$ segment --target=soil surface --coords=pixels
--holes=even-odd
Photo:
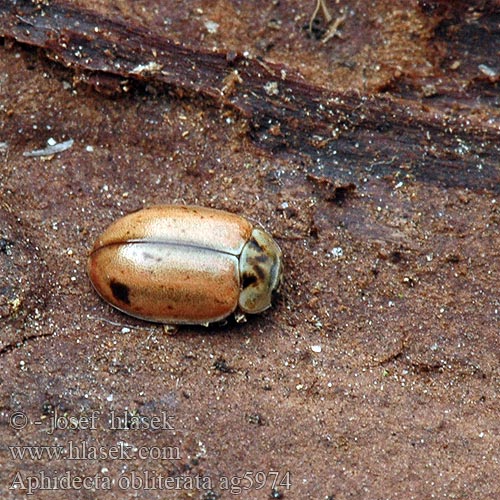
[[[0,494],[2,498],[79,499],[374,499],[500,499],[500,110],[500,7],[497,1],[331,1],[243,2],[234,0],[164,1],[0,1]],[[153,204],[194,204],[227,210],[261,223],[274,237],[284,251],[285,279],[275,305],[263,314],[208,327],[182,327],[172,336],[159,325],[129,318],[99,299],[85,274],[88,253],[99,233],[119,216]]]

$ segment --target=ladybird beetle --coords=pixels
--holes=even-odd
[[[273,294],[278,290],[282,279],[282,252],[271,236],[242,217],[225,211],[195,206],[163,205],[143,209],[125,216],[113,223],[97,238],[88,260],[88,273],[93,286],[102,298],[121,311],[138,318],[166,324],[208,324],[222,320],[233,313],[257,314],[270,307]]]

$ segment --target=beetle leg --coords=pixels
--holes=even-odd
[[[245,314],[241,312],[238,311],[234,313],[234,316],[237,323],[243,323],[247,321],[247,318]]]
[[[163,324],[163,329],[165,334],[169,336],[173,336],[177,334],[178,330],[179,330],[177,325],[173,325]]]

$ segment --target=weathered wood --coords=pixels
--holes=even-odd
[[[314,161],[313,172],[339,183],[358,183],[363,177],[394,175],[442,185],[500,192],[500,111],[474,102],[474,92],[453,96],[457,89],[449,88],[448,100],[463,100],[455,108],[438,100],[407,99],[380,95],[335,94],[305,82],[289,68],[238,54],[195,50],[118,19],[105,18],[93,12],[72,7],[63,2],[36,3],[26,0],[15,2],[0,0],[0,36],[43,49],[49,57],[80,73],[90,74],[98,84],[109,83],[109,77],[116,77],[114,84],[118,89],[123,79],[158,85],[167,85],[211,98],[217,104],[235,109],[249,120],[249,135],[257,146],[281,154],[306,156]],[[485,50],[491,53],[500,38],[498,25],[490,20],[494,13],[486,20],[489,37],[485,42]],[[492,74],[475,83],[479,89],[485,85],[498,97],[498,75]],[[440,85],[444,90],[450,82],[444,78]]]

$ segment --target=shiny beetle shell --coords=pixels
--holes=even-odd
[[[279,288],[282,276],[282,252],[269,234],[242,217],[224,211],[194,206],[165,205],[146,208],[121,218],[108,227],[95,243],[88,260],[88,271],[92,284],[100,296],[116,308],[134,317],[166,324],[207,324],[221,320],[238,310],[244,313],[259,313],[270,307],[273,293]]]

